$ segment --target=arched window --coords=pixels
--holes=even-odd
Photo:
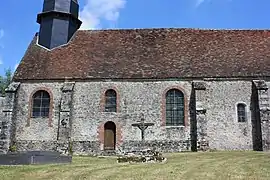
[[[33,102],[32,105],[32,117],[36,118],[39,117],[49,117],[50,105],[50,96],[48,92],[43,90],[40,90],[35,93],[32,98]]]
[[[184,115],[185,117],[184,110],[184,95],[180,90],[174,89],[170,89],[172,90],[167,91],[166,96],[166,125],[169,126],[175,126],[184,125]]]
[[[242,103],[239,103],[237,106],[237,110],[238,122],[246,122],[247,117],[246,116],[246,105]]]
[[[111,89],[109,90],[107,90],[105,94],[105,112],[117,112],[117,94],[115,90]]]

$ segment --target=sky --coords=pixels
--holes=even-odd
[[[270,29],[270,0],[79,0],[80,6],[80,18],[83,22],[81,29],[119,29],[142,28],[192,28],[215,29]],[[25,52],[35,33],[39,31],[39,24],[36,23],[36,16],[42,10],[43,0],[13,0],[3,1],[0,5],[0,75],[3,75],[5,70],[9,68],[14,71],[21,60]]]

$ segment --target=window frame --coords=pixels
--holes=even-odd
[[[174,127],[185,126],[186,122],[186,100],[185,93],[181,90],[178,88],[170,88],[165,92],[164,101],[165,99],[164,106],[165,126],[168,127]],[[170,98],[170,103],[168,103],[169,98],[169,94],[172,90],[174,94],[173,97],[173,103]],[[168,123],[168,112],[170,112],[171,118],[170,123]],[[175,98],[181,98],[180,103],[178,102],[177,101]],[[176,97],[176,92],[177,92],[181,95],[178,97]],[[171,107],[170,110],[168,109],[168,105],[172,106]],[[177,109],[179,110],[175,110],[175,108]],[[175,114],[176,112],[176,116],[175,118]],[[170,96],[172,96],[171,94]],[[180,118],[182,119],[179,119]]]
[[[247,122],[247,107],[246,103],[240,102],[239,101],[236,105],[236,112],[237,122],[239,123],[243,123]],[[242,107],[245,108],[240,111],[242,114],[239,114],[239,106],[242,106],[241,109]],[[240,117],[243,118],[245,119],[243,120],[241,120]]]
[[[54,99],[52,91],[49,88],[45,87],[39,87],[34,90],[33,90],[29,96],[28,107],[28,116],[26,124],[26,127],[30,127],[31,121],[35,119],[39,119],[37,118],[33,118],[32,115],[33,99],[34,94],[39,91],[45,91],[49,94],[50,98],[50,104],[49,113],[49,117],[43,118],[44,119],[48,120],[48,127],[53,127],[53,118],[52,120],[53,109]]]
[[[45,90],[38,90],[33,94],[31,98],[32,98],[31,116],[31,118],[48,118],[50,117],[51,103],[51,97],[49,92]],[[49,102],[44,105],[43,102],[45,101],[47,101]],[[39,111],[34,111],[34,109],[39,109]],[[34,97],[37,95],[39,97]],[[35,113],[38,113],[36,116]],[[38,95],[36,94],[41,93]],[[38,99],[38,102],[34,102],[37,101]],[[47,95],[46,96],[46,97],[43,96]],[[40,105],[35,105],[38,104]]]
[[[111,88],[112,89],[107,89],[104,94],[104,112],[110,113],[114,113],[118,112],[118,95],[116,90]],[[107,93],[111,93],[109,92],[113,92],[113,95],[107,95]],[[110,102],[112,103],[109,103]]]

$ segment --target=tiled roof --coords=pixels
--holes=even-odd
[[[200,78],[207,77],[259,77],[266,76],[270,77],[270,30],[210,30],[188,29],[134,29],[132,30],[93,30],[85,31],[79,30],[68,44],[49,51],[36,44],[37,36],[33,39],[14,76],[15,81],[30,79],[34,80],[39,79],[49,80],[54,79],[76,78],[80,79],[119,78],[129,79],[130,78],[185,78],[196,77]]]

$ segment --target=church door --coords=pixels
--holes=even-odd
[[[116,126],[114,122],[108,121],[110,122],[105,123],[104,128],[104,150],[115,150],[116,138]]]

